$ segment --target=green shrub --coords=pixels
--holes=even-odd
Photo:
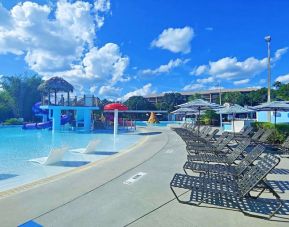
[[[212,125],[217,122],[219,121],[219,115],[217,114],[216,113],[214,110],[207,110],[206,109],[205,114],[201,115],[200,119],[201,123],[201,124],[208,125]]]
[[[274,124],[267,122],[254,122],[251,124],[255,130],[261,128],[268,129],[272,129],[274,130],[272,135],[270,136],[269,141],[269,142],[274,143],[282,143],[289,135],[289,125],[287,124],[282,123],[280,124],[276,124],[276,128]]]
[[[4,125],[19,125],[23,124],[23,121],[19,119],[15,118],[11,118],[9,119],[8,119],[4,121]]]

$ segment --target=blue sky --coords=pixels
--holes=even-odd
[[[0,0],[2,4],[0,8],[0,75],[14,75],[29,71],[38,73],[44,77],[62,76],[74,85],[78,93],[92,93],[102,98],[119,99],[124,100],[131,96],[174,91],[193,91],[211,89],[219,85],[224,88],[255,87],[266,86],[267,49],[264,37],[269,34],[272,36],[271,48],[272,54],[272,83],[277,79],[285,83],[289,82],[289,55],[288,51],[289,43],[289,15],[287,11],[289,7],[289,1],[283,0],[230,1],[226,0],[217,1],[165,0],[124,0],[72,1],[46,1],[46,0],[27,2]]]

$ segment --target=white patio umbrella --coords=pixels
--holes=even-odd
[[[197,111],[191,108],[187,108],[184,107],[180,108],[176,110],[171,112],[173,114],[192,114],[197,112]]]
[[[171,112],[172,114],[179,115],[185,115],[185,120],[187,115],[195,114],[197,111],[193,109],[184,107],[183,107],[181,108],[180,108],[176,110]]]
[[[256,112],[255,110],[252,110],[241,106],[237,104],[232,105],[228,106],[227,106],[223,108],[218,110],[217,113],[222,115],[223,114],[232,114],[233,116],[232,122],[233,128],[233,133],[235,133],[235,129],[234,122],[236,113],[237,114],[245,113],[249,113]]]
[[[219,104],[211,103],[210,102],[200,99],[195,99],[195,100],[179,105],[178,106],[178,107],[185,108],[190,108],[198,111],[198,135],[199,137],[200,125],[200,118],[201,110],[206,110],[211,109],[215,110],[220,108],[221,106],[217,105]]]
[[[271,102],[264,103],[262,104],[257,106],[251,107],[250,108],[256,111],[274,111],[275,119],[274,124],[276,127],[276,113],[279,111],[289,111],[289,101],[273,101]]]

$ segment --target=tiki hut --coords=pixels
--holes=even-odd
[[[42,97],[45,97],[43,96],[48,95],[48,102],[50,105],[50,99],[51,93],[54,93],[54,104],[58,103],[57,102],[57,93],[60,92],[66,92],[67,94],[68,105],[69,105],[70,95],[69,93],[74,91],[72,90],[74,89],[72,85],[62,78],[60,77],[53,77],[45,81],[40,85],[39,84],[38,90],[42,92]]]

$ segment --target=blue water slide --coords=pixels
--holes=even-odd
[[[41,129],[52,128],[52,120],[48,120],[50,121],[39,123],[28,123],[24,124],[22,128],[25,129]],[[49,111],[48,110],[44,110],[40,108],[41,102],[38,102],[33,105],[32,110],[36,116],[43,115],[48,115]],[[62,115],[61,118],[61,125],[64,125],[70,121],[70,117],[66,115]]]

